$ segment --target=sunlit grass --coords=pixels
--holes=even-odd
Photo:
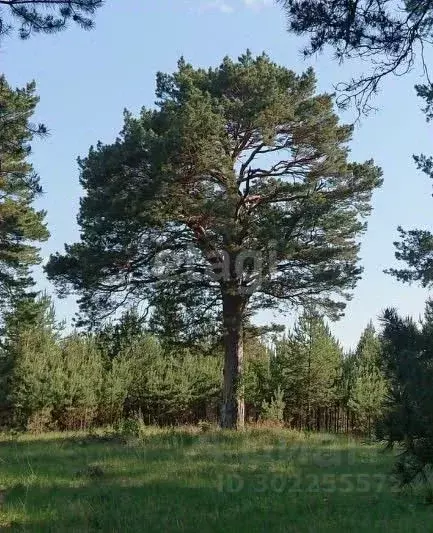
[[[0,436],[0,531],[65,532],[168,532],[173,531],[222,532],[296,532],[383,531],[404,532],[433,531],[433,507],[425,505],[418,495],[398,492],[391,477],[393,456],[377,445],[363,443],[352,438],[275,429],[250,429],[238,433],[215,430],[202,432],[197,428],[162,429],[146,428],[140,438],[120,438],[114,434],[55,433],[32,436]]]

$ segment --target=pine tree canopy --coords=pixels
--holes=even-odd
[[[0,0],[0,39],[11,32],[17,26],[18,32],[21,38],[25,39],[29,37],[34,33],[55,33],[64,29],[71,20],[85,29],[89,29],[93,27],[93,16],[98,8],[102,6],[104,0]]]
[[[427,69],[424,59],[424,50],[431,44],[433,7],[428,0],[398,4],[387,0],[378,0],[374,2],[367,0],[278,0],[283,7],[287,15],[289,30],[299,35],[306,35],[310,37],[309,44],[304,51],[305,56],[313,55],[329,45],[335,52],[336,58],[341,61],[348,58],[359,58],[369,61],[373,66],[369,72],[341,85],[341,104],[347,104],[352,97],[361,109],[366,110],[371,95],[376,92],[382,79],[389,74],[401,75],[409,71],[419,57],[422,66]],[[428,92],[433,95],[431,84],[419,86],[421,91]]]
[[[396,249],[395,255],[396,259],[406,263],[406,268],[392,268],[385,271],[385,272],[394,276],[400,281],[408,283],[416,282],[420,284],[424,287],[431,287],[433,282],[433,235],[431,231],[423,229],[418,229],[406,230],[398,226],[400,240],[393,243]],[[431,180],[433,177],[433,158],[422,155],[413,157],[419,169],[429,176]]]
[[[363,359],[367,360],[373,364],[379,363],[380,359],[380,355],[381,347],[380,340],[378,336],[374,327],[373,323],[370,321],[367,326],[362,333],[359,341],[356,348],[356,357],[359,359]]]
[[[411,230],[405,230],[399,226],[398,231],[402,240],[394,242],[396,249],[395,257],[399,260],[407,263],[407,268],[392,268],[385,271],[394,276],[399,280],[405,282],[418,282],[424,287],[430,287],[433,282],[433,235],[430,231],[417,229]]]
[[[338,59],[358,58],[369,61],[373,66],[369,72],[354,78],[348,82],[339,84],[340,94],[338,100],[342,105],[348,104],[350,100],[354,100],[358,108],[363,111],[368,110],[371,95],[376,92],[382,79],[390,74],[400,75],[409,71],[418,59],[425,74],[426,82],[415,86],[416,92],[426,103],[424,111],[429,122],[433,117],[433,87],[428,74],[428,65],[425,60],[424,52],[431,43],[433,34],[432,26],[433,6],[429,1],[405,2],[400,6],[394,2],[383,0],[372,2],[365,0],[279,0],[287,15],[289,26],[289,30],[299,35],[306,35],[310,37],[309,45],[304,51],[306,56],[314,54],[328,46],[332,47]],[[424,286],[430,286],[433,280],[433,236],[431,232],[422,229],[406,230],[399,228],[400,240],[394,243],[396,248],[396,258],[407,263],[407,268],[393,268],[386,271],[404,282],[419,282]],[[418,155],[414,158],[418,168],[433,177],[433,158],[423,155]]]
[[[45,213],[34,209],[33,202],[42,193],[38,178],[28,160],[30,153],[30,142],[35,134],[44,133],[44,127],[31,125],[30,120],[38,101],[33,82],[22,89],[12,90],[2,76],[0,82],[0,301],[4,309],[5,304],[32,285],[29,275],[29,268],[40,261],[36,243],[47,239],[49,235],[44,222]]]
[[[382,348],[380,339],[371,321],[365,329],[362,334],[358,344],[354,356],[350,358],[351,367],[349,376],[349,388],[348,406],[355,415],[358,429],[366,431],[371,435],[373,427],[383,413],[387,389],[387,383],[385,378],[381,369],[381,360]]]
[[[315,95],[315,78],[312,69],[299,75],[270,61],[265,55],[255,58],[249,52],[235,62],[227,58],[215,69],[196,69],[181,59],[174,75],[157,74],[157,109],[143,109],[137,118],[126,112],[123,130],[114,144],[92,146],[87,157],[80,160],[81,183],[87,195],[82,198],[78,221],[81,229],[82,242],[66,246],[66,253],[52,256],[46,271],[63,294],[72,288],[81,294],[81,307],[96,319],[126,302],[130,304],[152,300],[156,291],[176,280],[179,296],[186,302],[190,294],[200,294],[203,308],[219,306],[223,293],[237,294],[254,309],[261,307],[278,307],[281,301],[291,305],[313,303],[335,316],[339,315],[362,270],[358,264],[359,236],[365,229],[365,217],[369,214],[372,190],[381,185],[381,172],[371,161],[356,163],[347,161],[352,127],[339,124],[330,94]]]

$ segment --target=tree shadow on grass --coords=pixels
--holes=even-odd
[[[416,523],[408,521],[410,516],[404,506],[392,505],[388,502],[373,504],[373,499],[359,496],[356,503],[328,494],[298,494],[267,491],[263,492],[244,490],[227,491],[202,487],[192,487],[172,482],[144,482],[136,486],[122,487],[115,483],[90,484],[80,488],[61,487],[51,488],[33,488],[25,494],[15,494],[27,511],[26,517],[11,524],[10,532],[26,531],[34,533],[93,532],[210,532],[232,533],[247,532],[288,532],[387,531],[409,532],[418,531],[421,524],[427,526],[426,531],[430,531],[432,514],[427,515],[425,509],[421,509],[425,516],[418,515]]]
[[[174,434],[149,435],[141,442],[80,436],[49,439],[18,440],[0,448],[0,485],[4,482],[6,493],[3,514],[10,525],[8,531],[60,532],[189,531],[267,531],[383,531],[385,527],[375,528],[379,520],[388,519],[387,526],[404,512],[394,494],[378,494],[374,487],[361,491],[354,481],[347,492],[320,486],[325,476],[366,475],[370,478],[383,468],[382,457],[361,449],[357,456],[347,443],[296,443],[274,439],[272,433],[259,443],[248,441],[251,436]],[[394,531],[411,531],[394,525]]]

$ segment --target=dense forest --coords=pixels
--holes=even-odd
[[[1,388],[0,405],[3,425],[38,431],[49,429],[74,429],[118,423],[125,418],[141,417],[146,424],[173,425],[204,422],[217,423],[220,409],[223,344],[217,337],[190,346],[160,334],[160,324],[146,322],[135,312],[127,312],[116,324],[109,324],[96,333],[65,333],[55,319],[53,308],[48,297],[36,301],[31,326],[19,320],[20,307],[7,316],[6,334],[1,353]],[[345,353],[320,315],[305,312],[290,332],[260,334],[253,328],[247,329],[245,335],[245,363],[244,384],[247,420],[309,430],[372,433],[376,421],[383,412],[388,381],[381,367],[381,341],[370,323],[366,328],[354,353]]]

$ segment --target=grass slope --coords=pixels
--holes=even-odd
[[[393,457],[376,446],[363,444],[347,438],[316,434],[310,435],[284,430],[251,429],[241,433],[214,431],[202,433],[192,429],[167,430],[147,428],[140,439],[124,440],[106,435],[64,434],[49,434],[38,436],[0,437],[0,531],[60,532],[219,532],[223,533],[282,532],[407,532],[433,531],[433,507],[425,505],[414,495],[400,493],[394,488],[390,475]]]

